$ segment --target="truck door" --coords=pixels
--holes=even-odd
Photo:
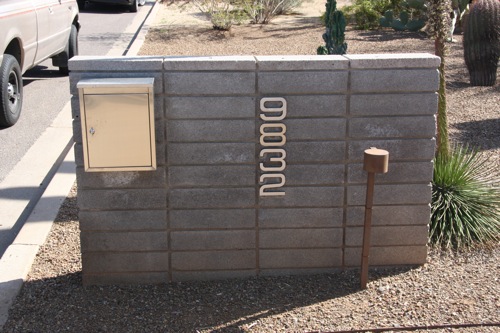
[[[43,60],[63,51],[68,41],[71,24],[71,12],[68,8],[69,1],[65,0],[34,0],[37,10],[38,24],[38,49],[35,63]]]
[[[0,0],[0,53],[4,52],[10,42],[15,39],[19,40],[24,51],[24,55],[21,60],[20,63],[23,72],[31,66],[36,55],[37,43],[37,31],[36,24],[37,20],[35,11],[33,7],[33,0]]]

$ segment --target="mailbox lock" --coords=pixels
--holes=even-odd
[[[95,134],[95,131],[93,127],[91,127],[89,131],[90,134],[93,135]]]

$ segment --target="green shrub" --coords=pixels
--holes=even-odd
[[[239,7],[233,4],[231,0],[193,0],[194,5],[203,13],[208,16],[212,24],[214,29],[219,30],[230,30],[233,24],[238,24],[248,17]]]
[[[391,9],[386,11],[380,19],[380,26],[385,27],[391,27],[397,31],[403,31],[407,30],[417,32],[425,26],[427,19],[426,12],[427,14],[427,7],[426,0],[403,0],[399,5],[399,9]]]
[[[396,6],[399,0],[392,1],[390,0],[354,0],[352,5],[343,7],[342,10],[346,18],[349,23],[354,23],[356,28],[361,30],[374,29],[379,28],[379,19],[386,11]]]
[[[278,15],[286,14],[291,12],[302,4],[303,0],[236,0],[235,4],[244,10],[250,18],[251,22],[257,24],[265,24],[269,23],[272,19]]]
[[[436,246],[455,249],[483,245],[500,240],[500,191],[498,185],[498,171],[489,166],[486,158],[466,147],[460,147],[453,150],[450,155],[438,154],[434,162],[434,175],[432,185],[432,196],[430,232],[430,242]]]

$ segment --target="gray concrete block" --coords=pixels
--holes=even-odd
[[[307,248],[321,248],[342,247],[343,235],[343,228],[323,228],[319,229],[264,229],[259,231],[259,249],[269,249],[286,248],[290,249]]]
[[[432,166],[435,144],[435,123],[438,56],[421,55],[391,55],[215,57],[153,57],[127,60],[112,57],[98,63],[97,58],[81,58],[69,78],[74,120],[73,126],[79,195],[84,283],[163,282],[171,277],[175,280],[209,279],[332,271],[344,266],[353,267],[359,264],[365,197],[366,174],[362,170],[363,150],[374,146],[390,152],[389,174],[376,176],[373,216],[372,261],[382,265],[421,263],[426,259],[427,226],[430,214]],[[155,77],[155,135],[158,170],[153,172],[84,173],[77,82],[87,78],[119,78],[124,77]],[[259,159],[259,104],[261,96],[280,96],[287,100],[287,117],[281,122],[287,126],[285,184],[283,197],[259,197],[259,163],[269,157]]]
[[[291,70],[300,71],[318,70],[322,71],[348,69],[349,62],[346,58],[339,55],[282,55],[284,56],[276,55],[266,55],[262,56],[256,56],[258,71],[293,71]]]
[[[154,136],[156,144],[157,143],[164,143],[166,140],[166,123],[163,118],[163,116],[162,114],[163,110],[161,110],[159,115],[160,117],[161,115],[162,119],[156,118],[154,123],[155,129]],[[157,108],[156,106],[155,109]]]
[[[184,281],[198,281],[215,280],[238,279],[242,279],[254,277],[257,275],[256,270],[221,270],[219,271],[177,271],[172,273],[172,280],[181,282]]]
[[[412,183],[423,182],[427,183],[431,181],[433,176],[433,162],[429,161],[425,162],[389,162],[389,169],[387,173],[383,174],[376,174],[376,183]],[[367,179],[367,172],[363,170],[363,164],[350,164],[348,174],[348,183],[366,183]],[[389,160],[391,157],[389,153]]]
[[[265,269],[284,269],[297,268],[301,269],[306,268],[332,268],[342,266],[342,250],[340,249],[284,249],[262,250],[259,251],[259,258],[260,268]]]
[[[153,97],[154,108],[154,112],[155,122],[160,122],[163,127],[164,127],[164,100],[164,96],[161,94],[155,94]]]
[[[287,126],[286,135],[288,139],[297,141],[302,140],[314,140],[318,141],[323,140],[328,140],[343,139],[346,135],[346,120],[337,118],[312,118],[308,119],[287,119],[282,122]]]
[[[252,56],[195,56],[191,57],[181,56],[169,56],[164,58],[164,69],[167,71],[256,71],[256,59]]]
[[[80,230],[85,231],[133,231],[142,230],[161,231],[167,229],[167,214],[165,210],[128,210],[106,211],[93,211],[79,210]]]
[[[404,70],[394,69],[389,69],[385,70],[357,70],[351,72],[351,92],[433,92],[437,91],[439,82],[439,74],[437,69],[408,69]]]
[[[427,204],[431,202],[431,184],[412,184],[390,185],[380,185],[375,182],[374,197],[374,204],[377,205],[412,204]],[[348,205],[365,205],[366,190],[366,186],[349,186],[347,190],[347,195]]]
[[[103,172],[85,172],[83,167],[77,167],[76,172],[77,175],[79,188],[92,189],[117,188],[137,188],[158,187],[158,184],[166,184],[166,171],[164,167],[158,167],[158,169],[154,171],[142,172],[137,171]]]
[[[190,271],[223,270],[237,270],[254,269],[256,265],[256,254],[255,250],[233,250],[231,251],[214,251],[192,252],[173,252],[171,257],[172,263],[172,270],[179,271]]]
[[[283,96],[287,102],[287,119],[293,118],[316,117],[341,117],[346,115],[347,111],[347,96],[343,95],[301,95],[299,96]]]
[[[431,213],[430,209],[430,205],[417,205],[413,206],[407,205],[405,206],[374,206],[372,210],[372,225],[378,226],[387,225],[427,225],[429,222]],[[363,226],[364,224],[365,207],[348,207],[346,212],[347,216],[346,220],[348,226]]]
[[[169,183],[170,187],[191,187],[214,186],[251,186],[255,184],[256,180],[256,170],[255,166],[249,165],[232,165],[210,166],[175,166],[169,167]]]
[[[170,208],[244,208],[253,207],[255,204],[255,188],[209,188],[207,189],[174,189],[170,191],[169,201],[170,203]]]
[[[93,274],[83,271],[83,285],[131,285],[158,284],[167,283],[169,280],[168,272],[131,272],[107,274]]]
[[[86,210],[104,210],[127,209],[131,210],[136,209],[146,210],[149,209],[159,209],[166,208],[167,200],[166,189],[124,189],[120,190],[116,189],[104,190],[81,190],[78,194],[78,201],[80,209]]]
[[[342,208],[280,208],[276,209],[262,209],[258,210],[259,228],[313,228],[338,227],[342,226],[343,218],[343,212]]]
[[[253,143],[172,143],[168,145],[167,152],[167,163],[170,165],[185,165],[208,164],[246,164],[255,162],[255,151],[256,145]]]
[[[261,207],[273,207],[277,208],[284,207],[338,207],[343,205],[344,193],[343,187],[288,187],[286,186],[281,189],[285,191],[285,196],[273,196],[259,197],[259,203]]]
[[[171,142],[255,142],[255,120],[169,120],[167,127],[167,140]]]
[[[285,148],[287,154],[286,161],[291,164],[310,163],[328,163],[343,162],[345,159],[345,155],[346,143],[343,141],[316,141],[314,142],[287,142]]]
[[[355,138],[431,138],[435,136],[436,130],[436,122],[434,116],[410,116],[406,117],[389,117],[371,118],[354,118],[349,121],[349,128],[348,132],[350,137]]]
[[[196,210],[170,210],[169,214],[170,226],[173,229],[234,229],[251,228],[255,227],[256,213],[254,209],[200,209]]]
[[[284,276],[309,275],[326,274],[338,272],[342,269],[338,268],[305,268],[307,269],[301,268],[295,268],[291,269],[261,269],[258,276]]]
[[[256,74],[252,72],[188,72],[184,73],[172,72],[167,72],[164,77],[165,87],[165,93],[169,95],[226,95],[251,94],[255,94],[255,86]]]
[[[83,147],[81,143],[75,143],[74,147],[75,163],[77,167],[81,166],[82,167],[84,166],[83,153]]]
[[[77,84],[82,78],[82,73],[72,72],[70,72],[69,75],[70,93],[73,96],[78,96],[78,93]]]
[[[408,93],[406,94],[370,94],[352,95],[350,101],[350,114],[356,116],[377,116],[400,115],[432,115],[437,113],[437,107],[438,97],[436,93]]]
[[[75,143],[82,143],[83,141],[82,131],[80,118],[76,118],[78,119],[73,120],[73,139]]]
[[[161,167],[166,165],[166,143],[157,143],[156,146],[156,155],[157,167]]]
[[[409,265],[417,264],[416,265],[425,264],[427,256],[427,248],[424,244],[420,246],[405,246],[383,247],[372,247],[370,250],[369,264],[376,266]],[[345,248],[345,265],[349,267],[360,266],[361,262],[361,248]]]
[[[395,68],[437,68],[440,63],[440,58],[434,55],[427,53],[393,53],[391,54],[347,54],[343,56],[350,61],[350,68],[355,69],[367,69],[371,68],[375,69],[388,68],[392,69]]]
[[[133,231],[111,232],[89,232],[83,231],[80,236],[82,252],[102,252],[125,251],[132,251],[136,252],[145,251],[168,251],[168,233],[165,231],[153,230],[155,231]]]
[[[163,57],[149,56],[127,57],[125,62],[123,57],[95,56],[74,56],[69,62],[70,73],[75,72],[84,72],[89,70],[96,71],[104,71],[109,72],[113,71],[120,72],[146,72],[148,71],[161,72],[163,67]]]
[[[390,162],[396,161],[413,160],[411,161],[417,160],[432,161],[434,157],[436,142],[434,138],[430,138],[428,139],[413,139],[363,140],[350,141],[348,144],[348,155],[350,161],[358,162],[362,162],[364,157],[364,150],[375,147],[389,151],[390,156]]]
[[[237,97],[228,97],[224,96],[218,97],[208,97],[204,96],[196,97],[172,97],[170,96],[165,98],[165,105],[166,117],[169,119],[211,119],[215,118],[224,119],[247,118],[255,119],[256,101],[255,97],[249,97],[245,96]]]
[[[264,94],[286,94],[290,93],[311,94],[320,94],[339,93],[347,91],[347,81],[348,75],[347,71],[341,71],[323,72],[325,71],[315,72],[302,71],[300,72],[260,72],[258,75],[258,92]]]
[[[76,95],[72,95],[70,99],[72,114],[72,118],[75,119],[79,119],[80,117],[80,102],[78,94],[74,94]]]
[[[208,231],[175,231],[171,232],[171,247],[173,251],[182,250],[232,250],[255,249],[256,243],[256,234],[254,230],[222,230]]]
[[[283,172],[286,177],[286,183],[289,185],[339,185],[344,183],[345,168],[343,164],[319,164],[313,165],[287,165],[285,171]]]
[[[420,226],[373,226],[371,230],[371,246],[396,246],[419,245],[423,245],[427,244],[428,238],[428,229],[427,225],[422,225]],[[347,227],[346,231],[345,246],[352,247],[362,246],[363,240],[363,227]]]
[[[109,273],[132,272],[164,272],[168,271],[169,261],[169,256],[167,252],[93,252],[85,253],[82,253],[82,266],[84,272],[93,273]]]

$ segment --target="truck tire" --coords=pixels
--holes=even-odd
[[[72,58],[74,56],[78,55],[78,30],[76,26],[72,24],[70,34],[67,46],[65,51],[64,51],[68,60]],[[67,62],[66,60],[66,64],[62,66],[59,66],[59,73],[63,75],[68,75],[69,71]]]
[[[131,12],[137,12],[138,10],[138,0],[133,0],[132,4],[130,5],[129,10]]]
[[[23,88],[22,75],[18,60],[13,56],[5,53],[0,69],[0,127],[9,127],[14,125],[19,119],[22,107],[23,94],[22,96]]]

